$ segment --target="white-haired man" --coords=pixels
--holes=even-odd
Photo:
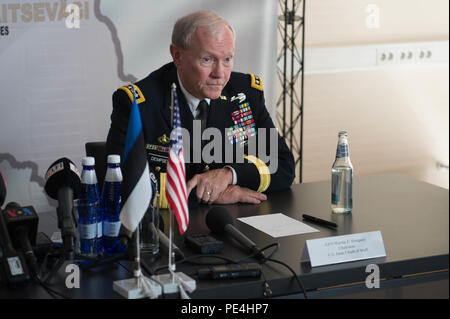
[[[275,143],[269,139],[269,129],[274,130],[274,125],[264,103],[262,79],[252,74],[245,74],[232,71],[235,51],[235,32],[228,22],[212,11],[205,10],[195,12],[179,19],[174,25],[170,50],[173,61],[161,67],[142,80],[119,88],[113,95],[113,111],[111,117],[111,126],[107,140],[107,153],[121,154],[124,148],[130,108],[135,91],[141,115],[148,154],[149,164],[158,177],[161,197],[161,207],[166,207],[164,186],[169,137],[171,132],[170,93],[172,83],[176,83],[180,109],[181,124],[189,133],[190,139],[188,145],[193,146],[188,150],[183,150],[191,161],[186,163],[187,190],[190,195],[190,205],[194,202],[227,204],[240,202],[251,203],[259,203],[267,198],[263,192],[288,188],[294,179],[294,162],[293,157],[283,138],[276,133]],[[199,144],[203,148],[208,139],[201,144],[193,140],[196,135],[194,121],[199,118],[203,123],[201,129],[214,128],[219,130],[222,137],[220,141],[214,140],[222,155],[209,162],[202,158],[197,162],[193,161],[197,151],[194,146]],[[276,154],[276,169],[271,171],[267,168],[268,163],[260,159],[257,150],[262,148],[269,153]],[[248,142],[257,138],[258,131],[267,130],[265,139],[257,141],[265,145],[257,145],[252,154]],[[231,158],[225,153],[233,150]]]

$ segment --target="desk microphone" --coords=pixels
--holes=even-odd
[[[23,255],[14,249],[4,217],[1,207],[3,204],[6,197],[6,184],[1,172],[0,175],[0,247],[1,245],[0,267],[3,268],[7,284],[11,287],[15,287],[27,283],[30,278],[27,266]]]
[[[210,230],[216,233],[221,234],[226,234],[233,238],[241,244],[248,252],[252,254],[257,253],[256,256],[258,259],[262,259],[266,258],[264,254],[257,248],[256,244],[241,232],[237,229],[234,226],[233,218],[227,210],[221,207],[213,207],[209,212],[206,217],[206,224]]]
[[[54,199],[57,199],[59,205],[57,209],[58,221],[58,226],[61,230],[62,237],[65,251],[68,255],[69,260],[73,258],[76,234],[75,223],[75,218],[72,211],[73,207],[73,199],[78,198],[81,188],[81,182],[78,169],[73,162],[66,158],[61,158],[51,164],[45,175],[45,190],[48,196]]]
[[[14,249],[21,249],[24,254],[30,270],[30,274],[34,279],[39,273],[39,269],[36,257],[33,250],[32,245],[36,243],[37,230],[39,218],[36,212],[32,206],[23,207],[15,202],[11,202],[6,205],[3,215]]]

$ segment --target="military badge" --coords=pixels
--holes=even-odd
[[[240,104],[238,110],[233,111],[231,114],[234,125],[232,127],[228,128],[227,135],[230,144],[239,143],[241,146],[246,144],[249,137],[257,135],[257,131],[255,127],[254,119],[252,113],[249,103]]]
[[[148,144],[146,145],[148,160],[149,158],[150,163],[154,165],[154,166],[158,166],[165,165],[167,162],[169,149],[170,148],[165,146],[152,144]]]
[[[247,96],[243,93],[241,93],[237,94],[238,95],[232,97],[231,100],[231,102],[237,99],[239,100],[239,103],[243,103],[245,101],[246,97]]]
[[[262,78],[253,74],[249,73],[250,79],[250,86],[261,91],[263,90],[263,83]]]
[[[162,145],[147,144],[146,147],[147,150],[151,150],[156,151],[168,153],[169,151],[169,147],[161,146]]]
[[[155,185],[156,189],[157,192],[158,189],[158,182],[156,177],[154,173],[152,172],[150,172],[150,178],[154,185]]]
[[[139,104],[145,101],[146,100],[139,87],[134,84],[129,84],[118,88],[121,90],[125,91],[132,102],[133,102],[135,97],[137,104]]]
[[[166,134],[161,135],[163,136],[158,137],[158,142],[160,142],[160,143],[165,145],[169,144],[170,140],[170,138],[166,136]]]

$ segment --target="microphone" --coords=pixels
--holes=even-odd
[[[8,229],[9,234],[11,238],[14,249],[21,249],[25,255],[25,258],[28,264],[31,276],[34,278],[38,275],[39,269],[36,257],[31,245],[36,243],[37,228],[39,219],[37,214],[32,206],[22,207],[17,202],[11,202],[7,204],[3,213],[3,217]]]
[[[3,270],[8,285],[13,288],[28,282],[30,278],[23,254],[16,252],[12,244],[8,229],[4,218],[4,214],[1,208],[6,197],[6,184],[1,172],[0,174],[0,245],[2,248],[0,258],[0,266]]]
[[[1,172],[0,173],[0,210],[6,198],[7,192],[7,187],[6,182]]]
[[[51,164],[45,175],[45,186],[44,188],[48,196],[57,200],[59,205],[57,209],[58,221],[58,227],[60,228],[65,251],[68,253],[69,260],[73,258],[73,252],[75,245],[74,241],[76,237],[75,218],[73,215],[73,199],[78,198],[81,188],[81,182],[78,169],[72,161],[66,158],[61,158]]]
[[[210,230],[218,234],[226,234],[233,238],[243,246],[250,254],[257,253],[256,256],[259,259],[264,259],[265,255],[257,248],[256,244],[241,232],[235,228],[232,216],[231,216],[227,210],[221,207],[213,207],[208,213],[206,217],[206,224]]]

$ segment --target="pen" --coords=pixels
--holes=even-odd
[[[303,219],[319,225],[327,226],[335,228],[337,228],[337,224],[334,223],[329,221],[325,220],[312,216],[305,214],[303,214]]]

